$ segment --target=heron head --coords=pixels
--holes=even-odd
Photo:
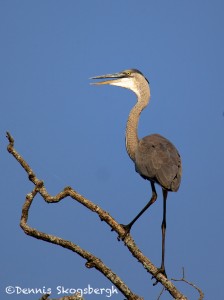
[[[92,83],[90,84],[97,85],[105,85],[105,84],[118,86],[129,89],[136,93],[138,95],[140,90],[144,87],[148,88],[149,84],[148,80],[145,77],[139,70],[135,69],[129,69],[119,72],[120,73],[109,74],[98,76],[93,77],[90,79],[107,79],[109,80]]]

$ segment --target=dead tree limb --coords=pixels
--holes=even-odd
[[[101,272],[105,276],[113,283],[128,300],[142,300],[143,298],[133,293],[120,277],[117,275],[98,258],[89,252],[83,249],[70,241],[65,240],[59,237],[48,234],[31,227],[27,224],[29,212],[32,202],[37,194],[40,194],[47,203],[56,203],[67,197],[70,197],[98,215],[101,221],[105,221],[110,226],[113,231],[116,231],[121,239],[125,236],[125,232],[122,226],[107,212],[80,194],[70,187],[66,187],[55,196],[50,195],[47,191],[42,180],[38,179],[32,169],[19,153],[14,149],[14,140],[8,131],[7,136],[9,143],[7,148],[9,153],[18,161],[27,174],[29,179],[34,185],[34,189],[26,197],[22,210],[20,225],[26,234],[34,237],[60,246],[70,250],[76,253],[85,259],[87,268],[94,268]],[[152,275],[156,280],[156,281],[161,283],[174,299],[183,300],[187,299],[174,285],[171,281],[166,278],[163,274],[159,273],[157,267],[153,265],[151,261],[145,256],[137,246],[130,234],[125,237],[124,242],[125,245],[134,257],[142,264],[146,271]]]
[[[81,294],[77,293],[75,294],[70,296],[66,296],[61,298],[53,299],[54,298],[49,298],[50,294],[46,294],[42,296],[39,300],[85,300],[79,295]]]
[[[171,278],[172,281],[177,281],[181,282],[180,281],[184,282],[189,285],[191,286],[198,291],[199,295],[199,299],[197,300],[203,300],[204,298],[204,294],[202,290],[193,283],[188,281],[188,280],[185,279],[185,273],[184,268],[182,268],[182,272],[183,272],[182,278],[179,279]]]

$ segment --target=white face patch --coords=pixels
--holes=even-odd
[[[138,91],[134,78],[128,77],[126,78],[116,79],[110,82],[109,84],[112,85],[121,87],[126,88],[131,90],[137,94],[138,96]]]
[[[110,82],[112,83],[109,84],[114,85],[126,88],[132,89],[134,85],[133,84],[133,80],[132,80],[129,78],[123,78],[119,79],[116,79]]]

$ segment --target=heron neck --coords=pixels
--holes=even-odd
[[[138,94],[137,95],[137,100],[138,100],[136,104],[132,109],[130,113],[127,121],[126,130],[126,149],[129,156],[134,162],[135,160],[135,156],[136,148],[138,144],[139,141],[138,136],[138,124],[140,115],[143,109],[148,105],[150,96],[150,91],[148,88],[147,90]]]

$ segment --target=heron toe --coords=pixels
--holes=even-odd
[[[121,236],[118,237],[118,240],[122,240],[123,241],[130,232],[131,228],[131,225],[130,224],[124,225],[125,224],[120,224],[121,227],[122,225],[122,227],[125,231],[125,233]]]
[[[160,273],[163,274],[167,279],[167,275],[164,267],[159,267],[161,268],[158,268],[156,273],[154,277],[153,275],[151,279],[155,279],[154,278],[157,280],[153,283],[153,286],[157,285],[158,281],[155,277],[156,276]]]

